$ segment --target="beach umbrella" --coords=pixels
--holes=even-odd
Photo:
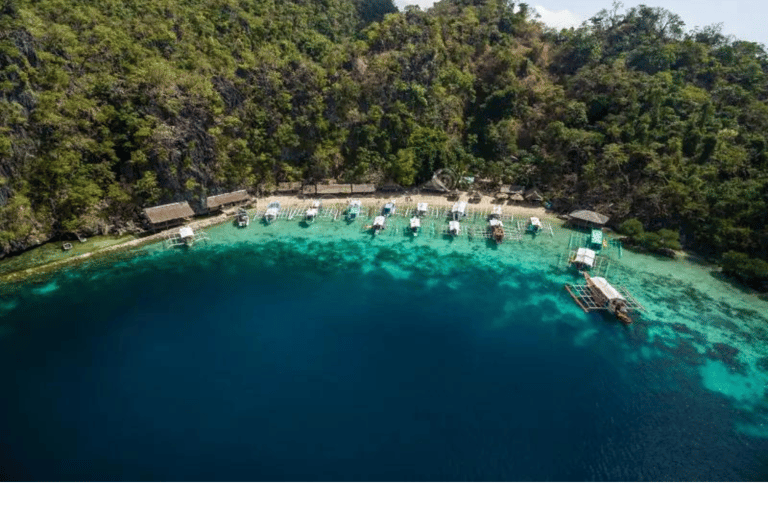
[[[507,194],[503,193],[498,193],[495,195],[496,199],[502,200],[506,200],[509,196]]]

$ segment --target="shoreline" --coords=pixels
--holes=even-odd
[[[339,197],[333,196],[301,197],[294,195],[273,194],[251,200],[248,210],[252,216],[260,204],[266,205],[274,201],[280,201],[281,209],[305,206],[309,207],[313,201],[320,200],[326,203],[345,203],[353,199],[359,199],[364,207],[378,207],[390,201],[394,201],[396,205],[415,205],[420,202],[426,202],[435,207],[450,207],[458,200],[450,200],[445,196],[438,195],[410,194],[404,193],[376,193],[368,195]],[[147,234],[138,238],[74,256],[10,272],[0,276],[0,283],[13,283],[23,281],[33,275],[56,271],[61,268],[88,260],[93,257],[108,254],[141,246],[150,243],[160,241],[170,235],[177,233],[181,226]],[[556,215],[550,213],[542,206],[530,206],[502,204],[504,211],[514,215],[535,216],[552,220],[559,220]],[[201,229],[221,224],[233,219],[237,208],[227,208],[215,216],[191,221],[182,225],[197,229]],[[469,202],[470,193],[461,193],[458,201],[467,201],[467,212],[476,209],[488,209],[498,205],[493,196],[482,195],[480,202]]]

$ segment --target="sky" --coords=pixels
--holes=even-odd
[[[768,0],[668,0],[661,2],[652,0],[642,1],[626,0],[622,11],[630,7],[643,4],[653,7],[662,7],[675,14],[679,15],[684,22],[686,32],[697,26],[702,28],[716,23],[723,23],[722,31],[723,35],[733,35],[736,39],[757,42],[768,47],[768,27],[765,22],[768,18]],[[536,0],[528,0],[528,4],[535,7],[545,25],[557,28],[565,28],[579,25],[602,9],[611,9],[613,0],[540,0],[541,4]],[[433,6],[434,0],[393,0],[401,11],[406,5],[419,5],[423,10]]]

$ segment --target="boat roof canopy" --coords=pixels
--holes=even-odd
[[[426,211],[428,207],[428,203],[418,203],[417,210],[422,211]]]
[[[530,219],[530,223],[533,225],[537,226],[541,226],[541,223],[538,217],[531,217]]]
[[[464,213],[465,210],[468,202],[456,202],[453,206],[452,210],[453,212],[457,212]]]
[[[376,218],[375,216],[374,224],[383,224],[385,221],[385,217],[383,216],[377,216]]]
[[[489,224],[493,227],[498,226],[502,226],[503,228],[503,224],[500,220],[496,219],[490,219]]]
[[[503,210],[502,211],[502,206],[498,205],[496,206],[494,206],[492,211],[494,215],[495,214],[501,215]]]
[[[592,277],[591,280],[595,287],[599,289],[608,300],[612,300],[617,299],[622,300],[626,300],[616,289],[609,284],[605,278],[601,277]]]
[[[449,222],[449,229],[457,229],[461,226],[460,225],[459,221],[455,221],[455,220]]]
[[[194,234],[192,228],[191,228],[187,226],[180,228],[179,233],[182,238],[193,237],[194,237]]]
[[[577,250],[577,254],[573,261],[577,262],[582,263],[589,266],[593,266],[595,261],[596,255],[595,251],[585,248],[580,248]]]

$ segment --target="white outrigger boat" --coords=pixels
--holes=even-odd
[[[385,229],[385,227],[386,217],[382,216],[377,216],[375,219],[372,227],[374,236],[378,234],[381,231]]]
[[[453,206],[451,211],[451,215],[453,220],[457,220],[462,217],[466,216],[466,212],[467,202],[462,201],[460,202],[456,202]]]
[[[536,233],[542,229],[542,225],[540,219],[537,217],[530,217],[528,227],[528,231],[532,233]]]
[[[267,209],[264,215],[264,220],[268,223],[270,223],[277,219],[277,217],[280,211],[280,203],[276,201],[269,204]]]
[[[410,219],[410,228],[412,232],[414,237],[418,236],[418,232],[420,228],[420,221],[419,217],[415,216]]]
[[[356,219],[359,215],[361,210],[362,205],[360,200],[350,200],[347,211],[347,216],[348,220],[352,220]]]
[[[569,263],[575,267],[579,271],[584,271],[591,270],[595,264],[596,256],[596,251],[586,248],[579,248],[571,258]]]
[[[195,240],[195,235],[191,227],[185,226],[179,229],[179,237],[183,244],[188,247],[192,246]]]
[[[459,236],[461,231],[461,227],[459,221],[455,220],[453,220],[449,222],[449,234],[453,236]]]
[[[505,234],[502,221],[496,218],[489,219],[489,230],[490,228],[492,238],[496,241],[497,244],[501,244],[504,238]]]
[[[491,219],[501,219],[502,215],[503,215],[503,211],[501,206],[498,205],[493,207],[492,212],[490,216]]]
[[[416,213],[417,216],[424,216],[427,214],[428,210],[428,203],[423,202],[425,203],[418,203]]]
[[[321,206],[321,202],[319,200],[315,200],[310,208],[308,208],[305,215],[305,219],[309,222],[313,222],[316,218],[318,214],[319,210]]]
[[[238,227],[247,227],[250,222],[250,218],[248,213],[246,209],[240,208],[236,215],[236,222]]]
[[[396,206],[394,202],[389,202],[384,205],[382,212],[383,216],[389,216],[395,213],[396,211]]]

